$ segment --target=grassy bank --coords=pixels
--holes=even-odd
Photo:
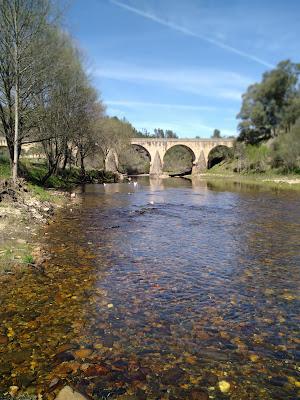
[[[0,273],[13,273],[16,269],[20,269],[37,266],[41,259],[41,255],[38,246],[39,229],[44,224],[49,223],[54,214],[57,209],[63,207],[68,201],[69,197],[65,192],[54,190],[50,191],[31,183],[27,184],[23,179],[19,181],[17,187],[13,187],[9,181],[5,180],[0,181]]]
[[[256,185],[263,187],[272,189],[293,190],[300,190],[300,174],[282,174],[278,172],[274,171],[270,171],[263,173],[238,173],[234,172],[230,169],[228,169],[223,165],[218,165],[207,171],[196,176],[209,180],[223,181],[224,185],[228,182],[232,182]],[[191,179],[196,178],[191,175],[186,176]]]
[[[11,273],[17,268],[22,268],[36,265],[41,257],[38,250],[38,231],[42,225],[49,222],[57,209],[67,205],[73,205],[76,200],[70,198],[69,191],[80,183],[92,183],[113,182],[118,178],[113,174],[106,173],[103,171],[90,170],[83,179],[78,168],[74,168],[62,171],[50,177],[43,186],[42,179],[45,175],[47,171],[47,166],[42,162],[36,162],[23,159],[20,166],[20,174],[22,177],[15,188],[10,181],[11,173],[9,161],[4,158],[0,158],[0,272]]]

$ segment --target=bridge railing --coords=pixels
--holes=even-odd
[[[165,142],[217,142],[226,142],[230,143],[234,142],[235,139],[231,138],[200,138],[202,139],[194,138],[145,138],[131,138],[131,142],[158,142],[156,141]]]

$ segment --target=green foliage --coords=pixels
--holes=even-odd
[[[34,259],[32,255],[31,254],[27,254],[23,257],[22,262],[25,264],[34,264]]]
[[[52,197],[50,193],[42,187],[40,186],[29,183],[28,182],[27,186],[30,191],[35,197],[41,201],[51,201],[52,199]]]
[[[283,172],[288,173],[293,172],[300,173],[300,122],[294,126],[290,132],[283,134],[279,135],[273,142],[271,155],[272,159],[272,167],[277,168]]]
[[[9,161],[7,159],[0,157],[0,179],[7,179],[11,177],[11,170]]]
[[[280,130],[289,131],[291,127],[300,115],[300,97],[299,82],[300,64],[291,63],[289,60],[281,62],[275,69],[264,74],[261,82],[251,85],[243,96],[243,101],[241,110],[237,117],[242,120],[239,124],[239,132],[240,130],[239,140],[252,144],[255,144],[268,139],[277,135]]]
[[[160,128],[155,128],[154,131],[154,133],[152,134],[146,130],[146,129],[142,131],[137,131],[135,128],[133,137],[150,138],[178,138],[178,136],[176,133],[169,129],[164,130]]]
[[[221,133],[219,129],[214,129],[213,135],[210,137],[215,138],[221,138]]]
[[[262,173],[268,171],[270,168],[270,149],[264,144],[252,145],[248,144],[248,145],[237,143],[234,149],[234,162],[232,168],[234,172],[245,173]]]
[[[180,145],[176,145],[169,149],[166,153],[164,157],[163,164],[163,171],[170,173],[181,173],[192,169],[193,161],[193,154],[189,149],[185,147]]]
[[[131,175],[149,173],[150,167],[150,157],[146,150],[139,146],[130,146],[123,152],[119,156],[119,163],[120,163],[119,167],[121,172]]]

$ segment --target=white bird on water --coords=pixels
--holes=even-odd
[[[133,183],[135,188],[136,186],[137,188],[138,183],[136,181]]]
[[[104,188],[106,185],[106,183],[103,183]]]

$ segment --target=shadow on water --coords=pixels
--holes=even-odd
[[[154,179],[138,178],[137,184],[86,185],[79,193],[80,205],[68,207],[56,216],[56,220],[41,233],[41,243],[50,255],[42,270],[29,270],[15,277],[1,277],[0,310],[0,395],[14,384],[26,391],[42,391],[46,398],[52,399],[59,388],[68,383],[95,399],[217,399],[250,400],[293,399],[297,398],[299,358],[299,224],[300,206],[296,193],[259,191],[254,188],[201,181],[196,183],[182,178]],[[219,381],[229,382],[230,390],[225,395],[219,388]]]

